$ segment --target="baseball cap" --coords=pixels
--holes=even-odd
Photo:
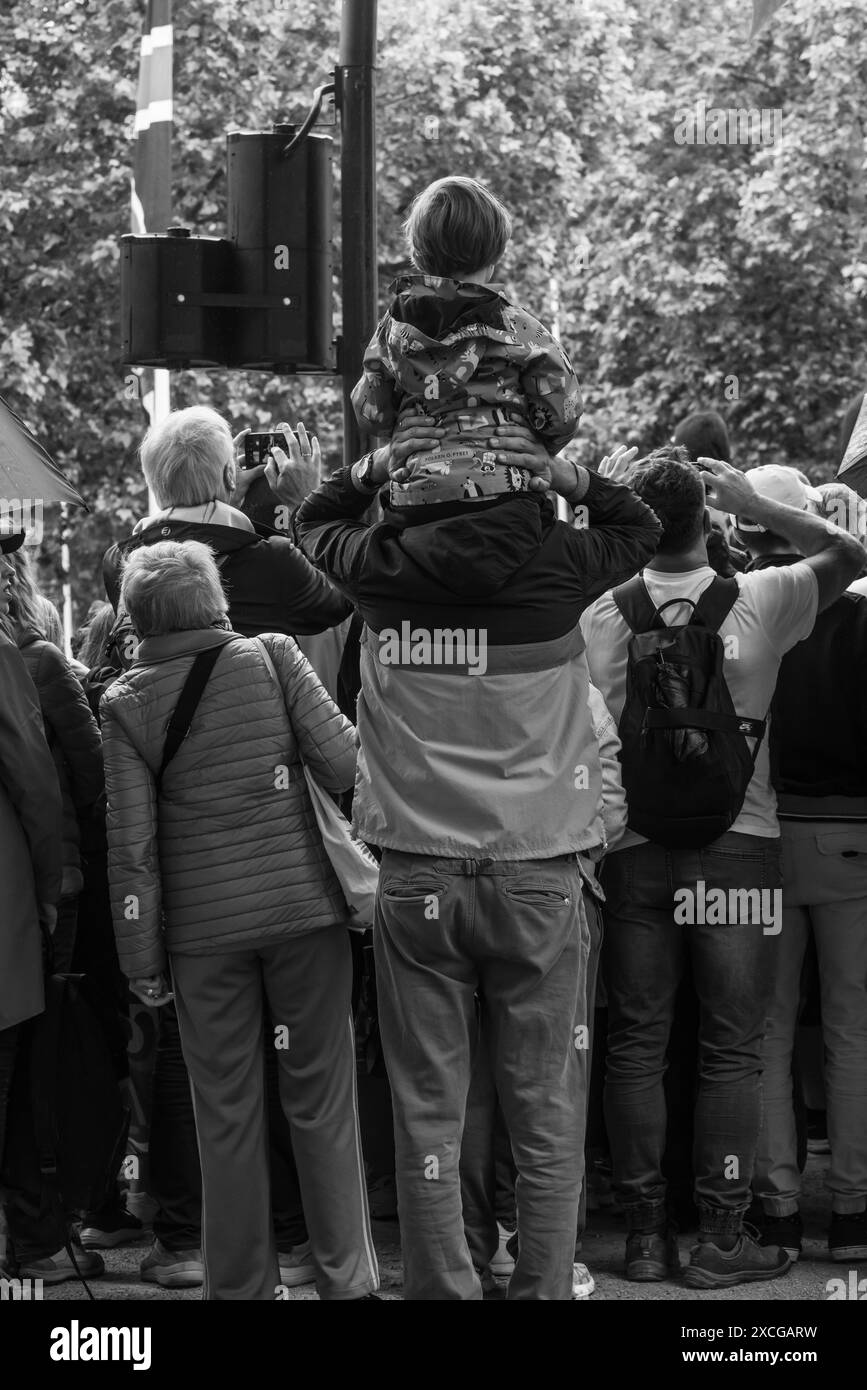
[[[813,510],[822,497],[818,490],[811,487],[796,469],[780,465],[770,464],[758,466],[747,471],[745,475],[761,497],[802,510]],[[732,514],[731,522],[740,531],[746,533],[766,533],[767,527],[751,521],[748,517],[740,518]]]

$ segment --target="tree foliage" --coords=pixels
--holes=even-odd
[[[552,7],[511,0],[427,0],[423,6],[380,0],[378,100],[381,299],[405,259],[400,228],[412,197],[427,181],[450,172],[474,174],[490,183],[513,210],[516,234],[503,268],[510,290],[545,321],[554,321],[580,372],[588,406],[574,454],[589,463],[619,438],[654,447],[691,408],[720,407],[730,421],[738,463],[789,462],[828,477],[841,405],[863,384],[867,365],[862,329],[867,291],[863,91],[867,90],[867,39],[862,0],[788,0],[752,43],[747,0],[722,0],[710,10],[681,0],[566,0]],[[18,0],[5,20],[0,115],[5,167],[0,198],[0,390],[33,427],[90,502],[91,514],[73,517],[72,554],[79,613],[100,591],[98,562],[105,545],[145,509],[136,451],[146,421],[119,356],[117,237],[129,227],[129,173],[141,8],[134,0]],[[299,117],[336,61],[339,25],[337,0],[175,0],[175,218],[198,233],[224,234],[225,132]],[[340,383],[325,377],[278,379],[255,373],[186,372],[173,377],[173,403],[211,402],[239,427],[300,415],[318,431],[329,454],[340,458]],[[677,143],[677,116],[701,101],[713,107],[782,110],[783,140],[773,145]],[[57,543],[53,533],[43,546],[47,576],[56,575]]]

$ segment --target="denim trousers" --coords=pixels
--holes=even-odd
[[[814,935],[819,972],[828,1130],[831,1152],[827,1181],[835,1214],[862,1212],[867,1204],[867,824],[782,821],[783,877],[783,922],[764,1047],[764,1115],[753,1187],[768,1215],[787,1216],[798,1210],[801,1187],[793,1096],[792,1061],[799,1010],[801,973],[810,935]]]
[[[606,862],[602,878],[606,893],[604,962],[609,998],[609,1023],[605,1110],[612,1152],[614,1184],[631,1230],[657,1229],[666,1222],[666,1184],[662,1171],[666,1129],[664,1078],[677,991],[688,959],[691,965],[699,1007],[697,1046],[699,1075],[694,1138],[695,1195],[702,1232],[738,1233],[748,1206],[761,1120],[762,1043],[780,932],[780,840],[729,832],[703,849],[680,850],[646,843],[614,852]],[[708,906],[708,893],[723,889],[709,900],[725,901],[721,922]],[[742,890],[759,890],[747,906]]]
[[[479,1300],[483,1294],[464,1230],[460,1173],[460,1159],[474,1051],[478,1035],[477,996],[490,1051],[491,1070],[511,1142],[515,1165],[519,1256],[509,1288],[509,1299],[571,1301],[575,1236],[583,1171],[586,1065],[586,988],[589,936],[576,857],[520,862],[441,858],[385,850],[382,861],[374,933],[381,1030],[394,1103],[397,1183],[407,1300]],[[491,1219],[489,1246],[475,1255],[476,1263],[487,1263],[497,1246],[496,1223]]]
[[[498,1100],[483,1013],[480,1007],[480,1032],[471,1075],[460,1161],[460,1169],[465,1233],[475,1268],[483,1269],[499,1239],[498,1222],[511,1233],[517,1226],[515,1191],[516,1173],[507,1126]],[[585,888],[584,903],[590,937],[587,976],[587,999],[588,1047],[576,1053],[586,1066],[585,1093],[588,1111],[588,1131],[585,1137],[585,1149],[590,1145],[589,1120],[591,1072],[598,1043],[596,1028],[599,1016],[595,1006],[598,970],[602,937],[601,903]],[[580,1198],[576,1251],[586,1225],[586,1173]]]

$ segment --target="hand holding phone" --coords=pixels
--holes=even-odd
[[[272,455],[271,451],[275,446],[288,453],[288,446],[285,434],[281,432],[250,432],[244,438],[244,458],[243,469],[249,469],[267,464]]]

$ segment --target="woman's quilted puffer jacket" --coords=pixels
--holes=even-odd
[[[286,937],[348,921],[345,901],[322,844],[303,774],[302,758],[320,785],[330,791],[343,791],[353,783],[356,756],[354,727],[340,714],[292,638],[270,633],[262,638],[281,679],[281,694],[255,641],[211,628],[143,639],[136,663],[107,689],[100,704],[108,797],[109,874],[113,917],[121,967],[129,978],[149,977],[165,969],[166,953],[207,954],[272,944]],[[196,653],[219,644],[226,646],[212,671],[186,737],[164,774],[158,814],[155,775],[161,762],[166,729]]]

